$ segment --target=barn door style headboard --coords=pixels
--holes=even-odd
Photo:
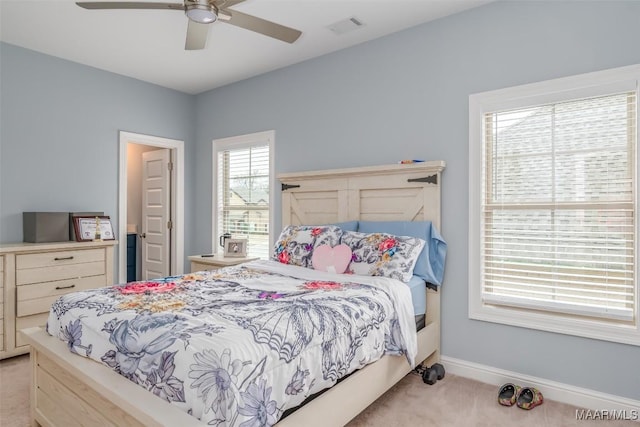
[[[441,174],[445,167],[445,161],[430,161],[421,163],[403,164],[291,173],[282,173],[277,176],[282,184],[282,219],[283,227],[290,225],[309,225],[335,223],[354,220],[383,221],[431,221],[440,230],[440,191]]]

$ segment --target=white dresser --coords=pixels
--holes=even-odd
[[[117,241],[96,242],[24,243],[0,244],[0,359],[28,352],[30,348],[24,343],[19,330],[35,326],[44,326],[47,320],[50,306],[59,296],[66,293],[109,285],[113,284],[113,248]]]

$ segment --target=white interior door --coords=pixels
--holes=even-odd
[[[141,272],[143,280],[147,280],[170,275],[170,195],[170,149],[165,149],[160,149],[142,153],[142,199]]]

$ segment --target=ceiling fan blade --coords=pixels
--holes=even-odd
[[[244,2],[246,0],[215,0],[214,2],[216,6],[219,9],[225,9],[229,7],[231,7],[240,3]]]
[[[231,18],[232,10],[225,10],[228,8],[236,5],[245,1],[246,0],[213,0],[213,2],[218,9],[218,19],[224,21],[229,21]]]
[[[277,39],[289,43],[293,43],[301,36],[301,31],[288,27],[247,14],[234,10],[226,10],[226,12],[230,12],[231,16],[230,20],[224,22],[246,29]]]
[[[92,10],[99,9],[162,9],[179,10],[184,11],[184,4],[182,3],[137,2],[76,2],[77,5],[83,8]]]
[[[203,24],[188,20],[187,37],[186,36],[185,50],[197,50],[204,49],[206,44],[209,28],[209,24]]]

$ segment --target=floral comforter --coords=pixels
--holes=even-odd
[[[413,367],[417,347],[410,290],[392,278],[337,275],[268,261],[256,261],[233,267],[68,294],[57,300],[51,308],[47,326],[47,332],[67,342],[70,351],[103,363],[125,377],[210,425],[250,427],[274,425],[285,410],[298,405],[308,396],[335,384],[339,378],[378,359],[386,354],[404,355]]]

